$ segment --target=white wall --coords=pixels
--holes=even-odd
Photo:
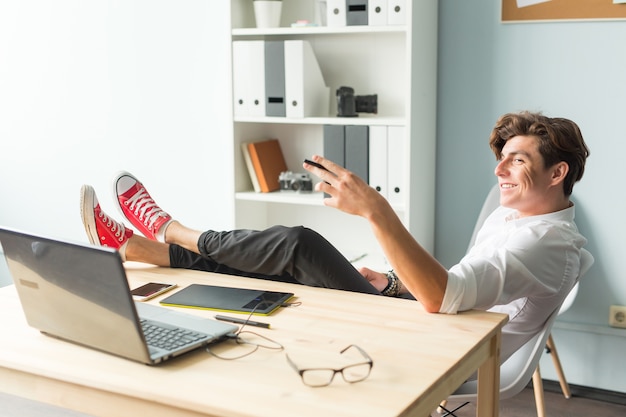
[[[582,282],[579,294],[572,308],[557,320],[554,336],[569,382],[581,385],[626,392],[626,362],[622,359],[626,346],[626,330],[608,328],[608,311],[611,304],[626,305],[626,273],[623,265],[626,231],[623,156],[626,152],[626,75],[626,49],[620,46],[626,38],[626,21],[579,22],[554,22],[511,24],[500,24],[500,0],[440,0],[440,7],[436,253],[437,258],[450,267],[465,253],[474,222],[486,193],[495,180],[493,173],[495,162],[487,143],[490,131],[498,116],[507,112],[525,109],[543,111],[546,115],[567,117],[577,122],[591,151],[584,178],[574,189],[577,225],[589,241],[587,247],[595,257],[595,264]],[[542,374],[549,379],[557,379],[547,355],[542,362]]]
[[[228,159],[231,133],[229,97],[229,2],[198,0],[173,1],[159,0],[124,0],[94,1],[72,0],[22,0],[0,2],[0,224],[76,240],[87,241],[79,215],[79,189],[84,182],[95,186],[103,208],[119,219],[113,203],[110,179],[117,170],[128,170],[141,178],[162,207],[189,225],[198,228],[230,228],[233,223],[233,203],[227,196],[232,189],[232,161]]]

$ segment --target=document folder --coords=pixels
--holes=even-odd
[[[402,25],[406,24],[407,14],[406,0],[388,0],[388,25]]]
[[[387,126],[370,126],[369,131],[369,173],[370,179],[369,184],[387,199],[388,195],[388,153]]]
[[[357,25],[368,25],[368,0],[346,0],[346,25],[350,26]]]
[[[330,99],[330,91],[325,82],[313,50],[309,42],[301,40],[286,40],[284,44],[286,117],[301,118],[315,116],[328,116]]]
[[[401,126],[388,126],[388,181],[389,186],[388,195],[388,200],[392,205],[399,206],[403,205],[406,192],[404,179],[406,174],[405,157],[405,127]]]
[[[251,116],[260,117],[265,116],[265,86],[264,41],[235,41],[233,44],[233,84],[234,116]]]
[[[350,125],[345,127],[345,168],[351,171],[360,177],[367,183],[369,183],[369,127],[358,125],[356,126]]]
[[[388,16],[388,0],[369,0],[368,7],[368,25],[373,26],[382,26],[387,25]]]
[[[285,64],[284,41],[265,41],[265,94],[266,116],[282,117],[286,117],[285,94]]]
[[[337,27],[346,26],[346,0],[327,0],[327,26],[332,27]]]

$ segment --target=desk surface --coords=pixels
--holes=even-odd
[[[131,287],[150,281],[177,282],[181,288],[191,283],[202,283],[293,292],[301,303],[298,307],[282,308],[270,316],[254,318],[271,323],[271,329],[250,328],[256,332],[268,336],[284,345],[285,351],[259,350],[246,358],[230,361],[217,359],[202,349],[154,367],[144,365],[45,336],[26,325],[15,289],[11,286],[0,289],[0,314],[4,328],[0,335],[0,391],[73,409],[97,416],[262,416],[426,416],[476,370],[480,368],[479,416],[497,415],[500,329],[506,322],[506,315],[473,311],[453,316],[425,313],[419,302],[186,270],[130,267],[127,271]],[[329,387],[311,388],[303,385],[298,375],[287,363],[284,353],[322,355],[338,352],[349,344],[358,344],[372,357],[374,364],[369,379],[355,384],[347,384],[338,374]],[[207,310],[183,309],[187,313],[211,317],[216,313]],[[165,295],[150,302],[157,304]]]

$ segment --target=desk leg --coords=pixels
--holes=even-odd
[[[500,356],[500,345],[501,333],[499,330],[490,341],[490,356],[480,367],[478,371],[478,389],[476,417],[498,417],[499,411],[499,392],[500,370],[499,362]]]

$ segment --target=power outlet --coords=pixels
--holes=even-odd
[[[610,326],[622,328],[626,328],[626,306],[622,306],[612,305],[611,307],[610,305],[609,322]]]

